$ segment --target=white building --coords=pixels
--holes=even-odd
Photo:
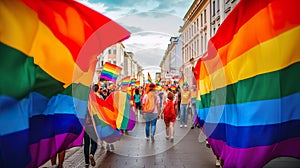
[[[181,69],[181,71],[184,75],[189,85],[193,84],[194,79],[193,70],[199,58],[201,58],[207,50],[208,42],[211,37],[216,33],[218,28],[226,17],[239,1],[240,0],[195,0],[184,17],[184,24],[179,31],[182,35],[182,42],[183,40],[182,49],[182,59],[183,63]]]
[[[98,61],[96,65],[96,69],[93,81],[93,83],[97,83],[98,82],[102,67],[107,62],[114,64],[122,68],[121,74],[118,78],[118,80],[119,80],[126,76],[137,77],[138,69],[139,66],[137,62],[133,60],[133,53],[131,52],[126,52],[125,49],[124,45],[121,43],[117,43],[105,49],[98,57]]]
[[[177,37],[171,37],[170,40],[170,44],[168,44],[168,47],[163,58],[163,59],[160,64],[161,71],[161,75],[162,81],[161,83],[165,83],[167,81],[174,81],[173,77],[175,76],[179,76],[179,71],[182,64],[182,41],[181,36]]]

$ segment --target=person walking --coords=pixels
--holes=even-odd
[[[145,131],[146,135],[146,140],[149,141],[151,137],[151,140],[153,143],[156,129],[156,125],[158,116],[160,113],[160,101],[159,97],[156,93],[155,88],[155,86],[152,82],[149,86],[149,90],[148,93],[144,95],[143,100],[142,100],[144,117],[146,121]],[[151,135],[150,137],[150,128],[151,130]]]
[[[139,88],[137,88],[136,87],[134,96],[135,108],[135,112],[138,119],[138,115],[139,116],[141,112],[140,113],[141,109],[141,106],[142,108],[141,103],[141,96],[139,90]]]
[[[185,86],[184,85],[183,90],[181,93],[181,101],[180,114],[181,112],[180,117],[180,128],[182,128],[184,123],[184,125],[185,129],[187,127],[188,119],[188,115],[189,111],[188,110],[188,106],[191,102],[191,95],[190,90],[189,92],[187,86]]]
[[[57,168],[63,168],[63,164],[65,157],[66,150],[62,150],[62,151],[54,155],[51,159],[51,161],[52,167]],[[58,157],[58,161],[59,161],[58,165],[56,165],[57,155]]]
[[[95,153],[97,149],[97,139],[98,139],[94,129],[92,121],[90,116],[89,113],[87,113],[86,118],[86,125],[84,133],[84,149],[85,163],[85,167],[88,168],[90,163],[91,163],[92,166],[95,166],[96,164],[94,157]]]
[[[175,109],[175,104],[173,98],[174,100],[174,94],[171,92],[169,92],[167,98],[168,98],[166,104],[166,105],[163,111],[165,126],[166,124],[166,138],[168,141],[170,137],[170,141],[173,142],[174,140],[174,124],[176,120],[176,114],[177,116]],[[161,117],[161,114],[160,115]]]

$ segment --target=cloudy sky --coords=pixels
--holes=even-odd
[[[148,66],[159,66],[160,63],[169,43],[170,37],[179,35],[179,27],[183,25],[183,18],[194,0],[77,0],[80,2],[107,16],[123,26],[129,31],[131,32],[131,37],[123,42],[126,51],[130,51],[134,53],[134,59],[142,66],[146,68]]]

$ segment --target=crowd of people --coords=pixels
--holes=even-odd
[[[179,123],[181,128],[187,128],[189,115],[192,121],[191,122],[190,128],[193,129],[197,126],[196,107],[196,90],[193,85],[190,90],[187,85],[180,88],[179,86],[169,85],[160,86],[156,84],[151,83],[144,86],[133,87],[129,89],[128,94],[130,94],[131,99],[131,103],[137,117],[135,121],[138,121],[138,116],[142,116],[145,122],[145,137],[147,141],[155,142],[155,136],[157,120],[162,119],[165,124],[165,138],[167,141],[174,142],[174,138],[175,130],[174,126],[177,120]],[[92,123],[91,118],[87,108],[86,122],[84,136],[84,149],[85,167],[89,167],[89,165],[95,166],[96,165],[94,157],[98,146],[97,142],[100,142],[102,148],[108,151],[114,150],[113,144],[102,141],[98,138]],[[94,84],[91,89],[96,96],[104,100],[112,93],[117,90],[126,91],[122,87],[118,87],[115,85],[104,85]],[[65,151],[58,153],[59,159],[59,163],[56,167],[56,155],[51,160],[53,167],[62,168],[65,155]],[[125,133],[126,133],[126,130],[121,130]]]

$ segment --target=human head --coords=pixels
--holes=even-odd
[[[99,89],[99,85],[98,84],[94,84],[92,88],[94,92],[97,92]]]
[[[174,94],[172,92],[168,92],[167,98],[170,100],[173,100],[174,98]]]
[[[149,86],[149,91],[151,91],[155,89],[155,84],[151,83]]]

